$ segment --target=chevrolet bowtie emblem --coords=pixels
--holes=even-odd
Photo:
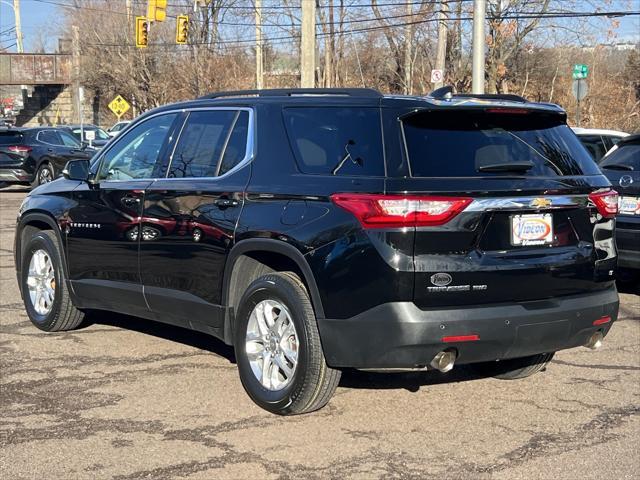
[[[529,206],[531,207],[542,208],[547,207],[552,205],[552,201],[548,199],[544,198],[535,198],[530,202]]]

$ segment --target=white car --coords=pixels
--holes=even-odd
[[[613,130],[601,129],[590,129],[575,127],[571,128],[592,156],[596,162],[599,162],[606,153],[621,139],[629,135],[628,133]]]
[[[107,130],[107,133],[112,137],[114,137],[120,133],[131,121],[127,120],[123,121],[120,121],[115,124]]]

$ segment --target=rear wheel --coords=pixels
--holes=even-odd
[[[291,272],[282,272],[263,276],[254,281],[248,288],[240,301],[235,332],[235,349],[240,378],[245,389],[254,402],[266,410],[283,415],[307,413],[321,408],[329,401],[338,384],[341,372],[327,366],[322,350],[315,316],[306,288],[298,276]]]
[[[555,352],[551,352],[524,357],[491,362],[472,364],[470,367],[481,374],[505,380],[512,380],[524,378],[532,375],[543,370],[552,359]]]
[[[21,275],[21,289],[27,313],[33,324],[40,329],[48,332],[70,330],[76,328],[82,322],[84,314],[73,306],[65,281],[57,238],[53,231],[38,231],[28,240],[23,251]]]
[[[36,175],[32,184],[32,187],[36,187],[43,184],[48,183],[54,180],[54,173],[52,168],[49,163],[42,163],[38,169]]]

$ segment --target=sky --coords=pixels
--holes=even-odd
[[[57,42],[56,38],[57,26],[61,23],[57,19],[64,15],[64,9],[55,6],[54,3],[66,3],[67,0],[21,0],[21,12],[25,52],[29,52],[41,43],[41,38],[46,40],[48,50],[55,50]],[[620,18],[620,26],[618,30],[618,41],[640,41],[640,16]],[[13,10],[10,6],[14,0],[0,0],[0,33],[6,31],[14,26]],[[640,0],[613,0],[612,6],[607,6],[605,0],[601,0],[605,10],[628,10],[630,5],[632,10],[640,11]],[[0,45],[6,47],[15,43],[15,39],[10,39],[6,36],[1,36],[3,41]],[[584,0],[584,6],[580,11],[590,11],[595,0]],[[10,51],[16,51],[14,46]],[[278,3],[274,1],[270,4]]]

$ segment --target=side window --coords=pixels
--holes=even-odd
[[[68,147],[72,147],[77,148],[81,147],[81,143],[72,135],[66,132],[62,131],[58,132],[60,136],[64,145]]]
[[[246,154],[248,134],[249,124],[249,113],[246,111],[239,111],[232,131],[224,151],[221,161],[218,175],[222,175],[234,168],[239,163],[245,158]]]
[[[603,143],[602,138],[598,135],[581,135],[579,138],[581,142],[596,161],[600,159],[606,152],[606,148]]]
[[[58,132],[51,130],[43,130],[38,133],[37,139],[42,142],[52,145],[63,145],[62,141],[58,135]]]
[[[172,158],[168,174],[168,178],[201,177],[216,177],[217,166],[228,142],[238,112],[231,110],[213,110],[211,111],[196,111],[190,113],[183,128]]]
[[[304,173],[368,176],[384,176],[384,161],[379,108],[324,107],[320,108],[292,107],[284,109],[284,117],[288,136],[300,170]]]
[[[151,177],[162,148],[176,118],[177,113],[160,115],[139,124],[117,140],[113,147],[108,150],[103,157],[98,178],[100,180],[125,180],[147,178]]]

